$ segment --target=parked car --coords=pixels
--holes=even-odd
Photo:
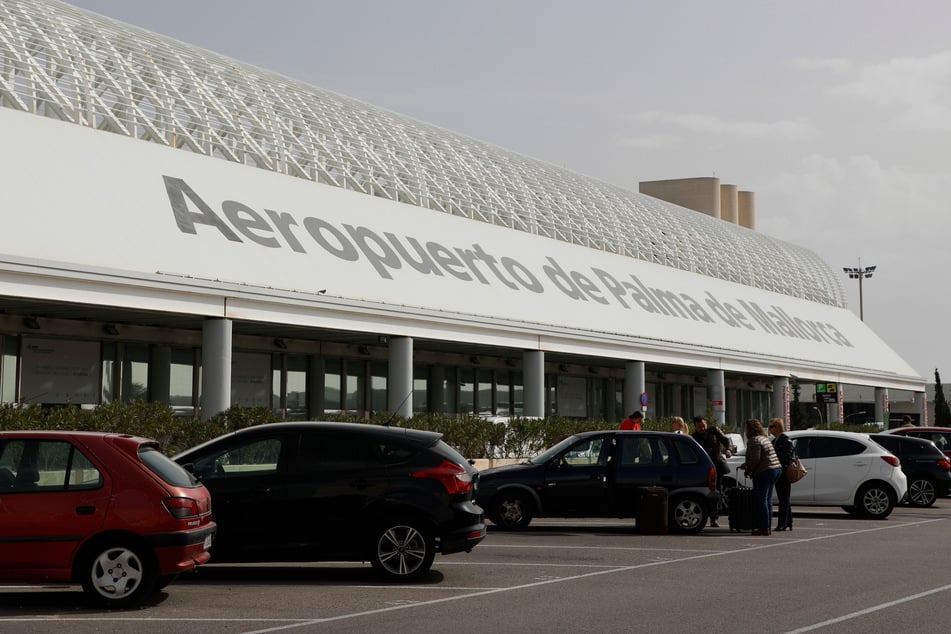
[[[211,499],[208,491],[191,475],[160,452],[158,442],[134,436],[111,433],[47,431],[0,431],[0,581],[35,583],[80,583],[90,601],[112,609],[134,606],[184,572],[208,561],[216,526],[211,517]]]
[[[807,476],[791,486],[791,501],[792,505],[821,506],[840,506],[849,513],[882,520],[891,513],[894,507],[906,495],[907,481],[898,458],[864,434],[850,432],[809,429],[786,432],[792,441],[796,454],[808,471]],[[744,462],[746,456],[731,458],[728,462],[732,470],[730,483],[751,486],[751,481],[738,466]]]
[[[940,450],[951,459],[951,428],[945,427],[940,427],[908,426],[906,427],[898,427],[887,430],[881,433],[892,435],[893,434],[921,438],[932,441],[936,446]]]
[[[461,455],[442,441],[439,433],[378,425],[322,422],[297,422],[259,425],[227,434],[176,455],[174,460],[194,471],[211,492],[219,531],[212,551],[216,562],[246,562],[369,561],[378,572],[390,580],[410,580],[428,572],[437,552],[445,555],[473,549],[486,535],[482,509],[472,501],[478,473]]]
[[[688,435],[660,432],[611,430],[579,433],[569,437],[535,457],[522,463],[485,470],[480,475],[477,500],[493,523],[504,529],[522,529],[535,517],[636,517],[640,488],[647,486],[660,486],[668,490],[668,523],[674,531],[695,534],[705,526],[711,503],[717,503],[714,495],[715,473],[713,463],[697,442]]]
[[[908,481],[907,501],[911,506],[925,507],[933,505],[938,497],[945,497],[951,488],[951,462],[945,454],[938,449],[932,441],[907,435],[891,434],[871,434],[870,438],[898,457],[901,462],[901,468]]]

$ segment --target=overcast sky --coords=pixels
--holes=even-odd
[[[704,0],[656,1],[482,0],[476,3],[441,0],[198,0],[178,1],[76,0],[72,4],[636,191],[639,180],[712,176],[756,193],[757,231],[813,249],[834,268],[877,265],[874,276],[863,283],[865,321],[930,384],[936,367],[951,382],[951,336],[947,329],[951,171],[951,3],[940,1],[826,0],[719,2]],[[859,313],[858,283],[842,274],[852,311]]]

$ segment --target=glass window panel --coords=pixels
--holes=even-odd
[[[307,417],[307,356],[295,355],[287,355],[286,403],[286,418],[300,420]]]
[[[272,353],[271,370],[271,385],[270,406],[277,416],[283,416],[281,395],[282,393],[281,383],[283,372],[284,355],[280,353]]]
[[[365,390],[364,362],[359,360],[349,360],[345,362],[346,374],[345,379],[346,383],[344,408],[349,411],[358,412],[363,412],[365,409],[364,389]]]
[[[512,412],[510,378],[510,372],[503,370],[496,372],[496,408],[495,410],[498,415],[510,415]]]
[[[370,364],[371,372],[371,377],[370,381],[371,389],[371,410],[375,412],[388,411],[387,394],[387,363],[373,362]],[[400,398],[406,395],[404,394]]]
[[[113,379],[116,366],[115,356],[116,354],[116,345],[113,343],[106,343],[101,345],[101,370],[102,374],[101,383],[101,403],[112,403],[115,399],[115,388]]]
[[[481,414],[494,414],[495,410],[493,400],[493,372],[490,370],[479,370],[477,374],[478,376],[478,412]]]
[[[192,412],[194,404],[192,391],[194,382],[194,350],[190,348],[180,348],[171,350],[170,383],[169,403],[178,412]]]
[[[324,385],[324,401],[323,406],[325,412],[335,412],[342,409],[342,360],[338,358],[326,358],[325,362]]]
[[[513,372],[510,374],[511,380],[511,411],[512,415],[519,416],[524,415],[524,392],[521,372]]]
[[[475,371],[471,368],[459,368],[460,381],[459,386],[459,404],[457,412],[463,414],[475,412]]]
[[[148,393],[149,349],[147,345],[130,345],[123,346],[123,357],[121,366],[120,389],[121,401],[126,403],[134,401],[143,401],[148,399]]]
[[[17,372],[17,337],[11,336],[0,336],[0,353],[2,353],[2,357],[0,357],[0,402],[9,403],[17,402],[16,388]]]
[[[414,366],[413,394],[413,412],[429,412],[428,397],[428,376],[429,368],[425,366]]]
[[[445,373],[445,378],[443,382],[444,388],[445,412],[453,414],[459,413],[458,404],[458,368],[446,368]]]

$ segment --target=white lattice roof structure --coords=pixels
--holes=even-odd
[[[845,293],[838,275],[811,250],[578,174],[131,26],[57,2],[41,0],[0,0],[0,105],[151,142],[559,240],[833,306],[845,307]]]

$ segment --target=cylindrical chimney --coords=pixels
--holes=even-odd
[[[751,191],[739,191],[737,195],[738,203],[738,222],[740,225],[755,231],[755,194]]]

